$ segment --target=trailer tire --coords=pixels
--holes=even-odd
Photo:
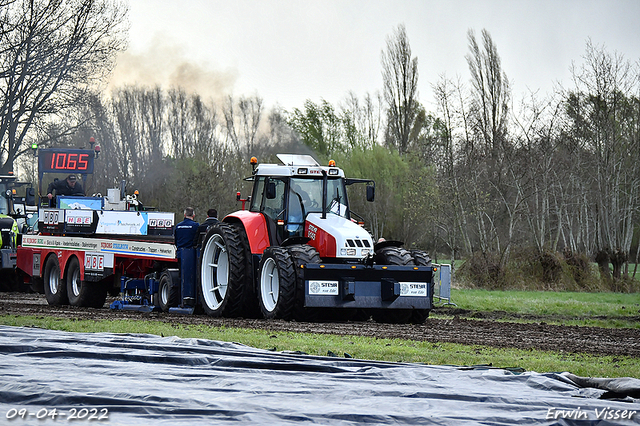
[[[286,247],[273,246],[265,249],[262,256],[258,272],[259,282],[258,281],[259,304],[263,316],[267,319],[277,319],[292,320],[294,313],[294,308],[296,304],[296,288],[297,278],[293,256]]]
[[[296,276],[295,300],[293,317],[298,321],[303,321],[310,322],[317,321],[320,316],[321,309],[316,308],[307,308],[304,306],[305,300],[305,284],[303,267],[309,263],[320,263],[322,262],[318,252],[315,248],[307,244],[289,246],[288,248],[293,258]]]
[[[43,277],[44,279],[44,287],[46,299],[49,305],[53,305],[55,306],[68,304],[68,301],[66,287],[60,278],[60,268],[58,260],[55,255],[50,255],[47,259],[45,264]]]
[[[402,266],[413,265],[413,259],[410,253],[406,250],[400,247],[384,247],[376,251],[374,260],[376,264],[389,265],[398,265]],[[397,324],[410,322],[413,310],[409,309],[374,309],[372,312],[372,317],[376,322]]]
[[[74,306],[100,308],[105,304],[107,289],[103,283],[95,282],[89,282],[81,280],[80,267],[80,263],[77,257],[73,256],[69,261],[67,265],[67,270],[65,276],[66,288],[69,304]]]
[[[210,227],[204,239],[198,263],[198,280],[197,289],[202,308],[207,315],[218,317],[233,317],[247,315],[251,303],[255,304],[254,298],[250,281],[251,275],[251,263],[246,253],[246,235],[241,227],[228,223],[219,223]]]
[[[30,284],[31,291],[36,293],[43,294],[45,293],[44,286],[44,282],[43,278],[39,277],[31,277]]]
[[[430,256],[425,252],[421,250],[410,250],[410,254],[412,255],[415,266],[423,266],[432,267],[432,262]],[[414,324],[423,324],[429,316],[430,309],[414,309],[410,318],[410,322]],[[434,286],[433,278],[430,284],[430,300],[431,306],[433,306]]]
[[[158,303],[163,312],[168,312],[169,308],[178,306],[180,302],[181,291],[179,285],[175,285],[174,280],[174,276],[170,270],[164,270],[160,276],[158,292]],[[179,278],[177,283],[179,284]]]

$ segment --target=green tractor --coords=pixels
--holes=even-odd
[[[29,287],[23,286],[16,272],[17,250],[20,234],[28,231],[38,217],[35,211],[35,192],[30,183],[18,182],[14,175],[0,175],[0,291],[28,291]],[[29,184],[23,197],[18,197],[16,188]]]

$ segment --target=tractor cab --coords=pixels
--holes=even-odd
[[[362,179],[346,179],[343,170],[337,167],[332,160],[328,166],[321,166],[309,155],[277,154],[283,165],[263,164],[255,167],[253,176],[248,179],[254,182],[249,211],[261,213],[267,218],[270,235],[276,234],[275,243],[282,244],[289,239],[300,237],[312,240],[310,244],[318,246],[321,257],[359,257],[368,253],[372,247],[371,237],[361,227],[362,221],[357,221],[354,214],[349,208],[346,186],[356,183],[369,183],[367,190],[367,199],[373,202],[374,194],[373,181]],[[339,247],[351,247],[351,243],[355,247],[361,247],[365,250],[350,250],[341,255],[342,250],[336,251]],[[362,240],[367,240],[361,245],[356,244]],[[329,241],[326,245],[320,241]]]
[[[288,238],[304,236],[306,218],[311,213],[337,215],[349,220],[352,216],[349,210],[345,183],[344,172],[335,166],[325,167],[320,166],[310,155],[277,154],[284,165],[263,164],[258,167],[250,179],[254,181],[253,191],[249,211],[263,213],[275,223],[279,241],[283,241]]]
[[[30,182],[19,182],[13,174],[7,175],[0,175],[0,214],[2,217],[15,219],[20,232],[25,232],[28,227],[33,226],[34,219],[33,217],[36,212],[35,190]],[[26,190],[18,189],[23,186],[26,186]],[[19,196],[18,191],[23,195]]]
[[[317,177],[295,176],[257,176],[253,192],[250,211],[261,212],[275,222],[280,240],[296,236],[303,236],[306,218],[311,213],[327,213],[350,219],[350,213],[343,179],[339,177],[328,179],[327,189],[331,196],[328,204],[323,210],[323,180]]]

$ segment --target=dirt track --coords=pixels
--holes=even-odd
[[[438,342],[448,342],[528,349],[535,349],[617,356],[626,355],[640,358],[640,329],[607,329],[592,327],[562,326],[546,324],[544,317],[526,318],[539,322],[525,324],[492,320],[500,315],[439,308],[439,312],[455,315],[453,319],[443,319],[429,318],[424,325],[405,325],[379,324],[372,321],[338,323],[334,322],[318,323],[305,323],[248,319],[220,319],[199,315],[190,316],[160,313],[144,313],[128,311],[112,311],[105,307],[101,309],[49,306],[42,294],[0,293],[0,315],[27,315],[85,319],[117,319],[125,318],[186,324],[202,324],[220,326],[327,334],[373,336],[381,338],[399,338],[419,341]],[[460,318],[466,316],[480,317],[484,319]]]

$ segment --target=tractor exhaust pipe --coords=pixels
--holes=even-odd
[[[323,179],[322,194],[322,204],[323,202],[322,214],[321,218],[326,219],[327,198],[328,176],[326,171],[322,170]]]

